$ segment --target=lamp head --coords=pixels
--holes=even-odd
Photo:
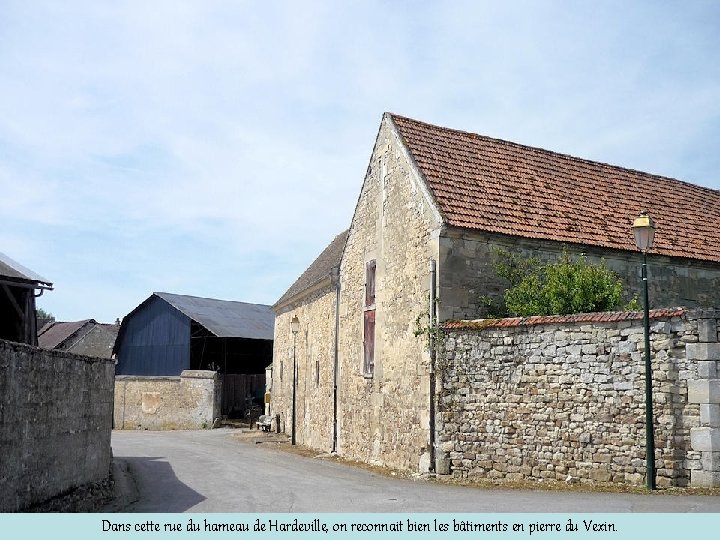
[[[653,219],[648,215],[647,211],[642,211],[639,216],[635,219],[632,227],[634,232],[636,246],[640,251],[645,252],[652,248],[654,243],[655,223]]]

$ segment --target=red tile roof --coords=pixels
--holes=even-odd
[[[468,329],[501,328],[550,324],[585,323],[597,323],[636,320],[643,320],[643,311],[626,311],[624,312],[610,312],[561,315],[518,317],[499,319],[484,319],[447,321],[441,325],[446,329]],[[686,308],[650,309],[650,319],[679,317],[688,312]]]
[[[470,133],[436,126],[396,115],[389,115],[434,195],[445,221],[452,226],[524,237],[636,251],[631,226],[634,218],[644,209],[656,220],[655,252],[665,255],[720,262],[720,191],[701,187],[677,180],[592,161]]]

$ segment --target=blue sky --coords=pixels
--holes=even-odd
[[[3,1],[0,29],[0,250],[53,282],[56,288],[39,299],[39,305],[63,320],[93,318],[107,323],[125,315],[155,291],[273,304],[338,232],[348,227],[383,111],[390,111],[424,121],[654,173],[720,189],[720,2],[534,1],[358,2],[142,1]]]

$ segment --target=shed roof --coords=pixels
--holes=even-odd
[[[720,233],[717,228],[720,217],[720,191],[702,187],[677,180],[466,132],[450,129],[387,113],[394,124],[434,196],[444,220],[450,226],[524,237],[636,251],[633,236],[630,230],[633,220],[643,210],[647,210],[657,223],[654,253],[720,263]]]
[[[346,230],[336,236],[331,242],[281,297],[274,305],[275,308],[310,288],[319,283],[324,279],[331,275],[333,269],[339,266],[341,261],[342,255],[349,231]]]
[[[266,305],[214,299],[160,292],[152,293],[168,303],[194,321],[200,324],[215,335],[222,338],[231,337],[254,339],[272,340],[274,329],[274,314],[270,306]]]
[[[57,347],[74,334],[80,330],[89,323],[96,323],[92,318],[86,320],[66,322],[58,321],[52,321],[42,327],[38,333],[38,346],[47,349],[53,349]]]
[[[26,282],[42,285],[48,287],[52,287],[52,283],[48,280],[17,262],[6,255],[0,252],[0,277],[9,279],[13,281]]]

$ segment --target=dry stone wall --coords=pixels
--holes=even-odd
[[[61,351],[44,350],[0,339],[0,512],[17,511],[80,487],[103,482],[108,479],[112,456],[110,442],[112,419],[114,364],[113,360],[84,357]]]
[[[596,314],[595,320],[574,323],[572,318],[530,318],[525,320],[477,321],[450,324],[444,344],[438,399],[438,472],[465,477],[643,484],[645,469],[645,445],[644,340],[642,317],[616,313],[615,321],[600,322],[603,314]],[[659,486],[720,485],[720,397],[718,375],[718,311],[657,310],[651,326],[657,481]]]
[[[145,429],[152,430],[197,429],[211,428],[220,417],[221,391],[219,376],[216,372],[204,370],[184,370],[180,376],[142,376],[120,375],[115,378],[114,421],[114,429]]]

